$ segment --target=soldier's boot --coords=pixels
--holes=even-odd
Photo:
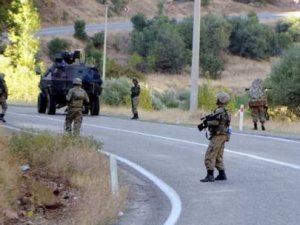
[[[263,123],[261,124],[261,128],[264,132],[265,131],[265,127]]]
[[[215,181],[214,176],[214,171],[212,170],[207,170],[207,176],[203,179],[199,180],[202,182],[214,182]]]
[[[135,114],[136,119],[139,119],[138,113],[136,113],[136,116]]]
[[[130,119],[139,119],[138,114],[136,113],[134,113],[133,117]]]
[[[6,121],[4,118],[4,114],[2,114],[4,113],[0,114],[0,120],[5,123]]]
[[[257,126],[257,122],[254,122],[254,128],[252,129],[257,130],[258,129]]]
[[[219,175],[214,179],[217,180],[227,180],[227,177],[224,170],[219,170]]]

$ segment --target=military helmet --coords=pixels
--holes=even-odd
[[[223,92],[221,92],[217,94],[217,101],[223,104],[227,104],[229,102],[230,98],[230,97],[227,93]]]
[[[4,73],[0,73],[0,77],[3,78],[5,78],[5,74]]]
[[[79,78],[75,78],[73,81],[73,85],[82,85],[82,80]]]
[[[138,79],[136,77],[132,78],[133,83],[134,82],[137,82],[138,84]]]

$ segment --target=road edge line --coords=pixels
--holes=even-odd
[[[103,151],[98,151],[110,156],[115,156],[117,160],[123,163],[132,168],[142,175],[147,178],[151,181],[166,195],[169,200],[171,204],[171,211],[167,219],[164,223],[164,225],[175,225],[178,220],[180,216],[182,208],[182,204],[179,196],[176,191],[162,180],[150,172],[139,165],[127,159],[111,153]]]

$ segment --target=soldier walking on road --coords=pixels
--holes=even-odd
[[[207,174],[205,178],[199,181],[204,182],[213,182],[216,180],[225,180],[227,179],[226,175],[223,161],[223,157],[225,142],[229,141],[230,137],[230,125],[231,117],[226,107],[230,99],[229,95],[221,91],[217,96],[217,108],[214,112],[210,117],[211,118],[207,122],[207,126],[210,133],[210,137],[209,138],[210,142],[205,155],[205,166],[207,170]],[[219,175],[214,179],[214,170],[215,166],[219,172]]]
[[[265,131],[265,124],[267,116],[267,98],[263,81],[263,80],[258,78],[253,81],[251,86],[249,90],[250,99],[249,102],[249,106],[254,127],[253,129],[256,130],[259,128],[257,126],[258,120],[261,124],[261,129]]]
[[[79,135],[82,122],[82,118],[83,104],[84,102],[89,103],[89,98],[85,90],[81,88],[82,84],[82,80],[79,78],[75,78],[73,81],[73,88],[69,90],[69,91],[66,97],[68,104],[67,114],[65,120],[65,131],[70,133],[71,135],[72,133],[72,124],[74,120],[73,134],[75,135]]]
[[[5,79],[5,74],[1,73],[0,74],[0,104],[2,108],[2,111],[0,115],[0,119],[2,122],[6,122],[6,120],[4,118],[5,114],[7,110],[7,103],[8,91],[6,83],[4,77]]]
[[[133,86],[131,88],[131,97],[132,109],[133,117],[130,119],[139,119],[138,112],[138,107],[140,91],[140,85],[138,84],[138,80],[135,78],[132,79]]]

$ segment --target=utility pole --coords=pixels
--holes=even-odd
[[[191,79],[190,105],[190,113],[194,113],[197,111],[198,105],[198,90],[199,70],[199,63],[200,43],[200,29],[201,9],[201,0],[194,0],[194,5],[193,26],[193,37],[192,58]]]
[[[102,74],[102,78],[103,82],[105,80],[106,66],[106,57],[107,35],[107,25],[108,9],[108,5],[105,5],[105,22],[104,37],[103,55],[103,59]]]

